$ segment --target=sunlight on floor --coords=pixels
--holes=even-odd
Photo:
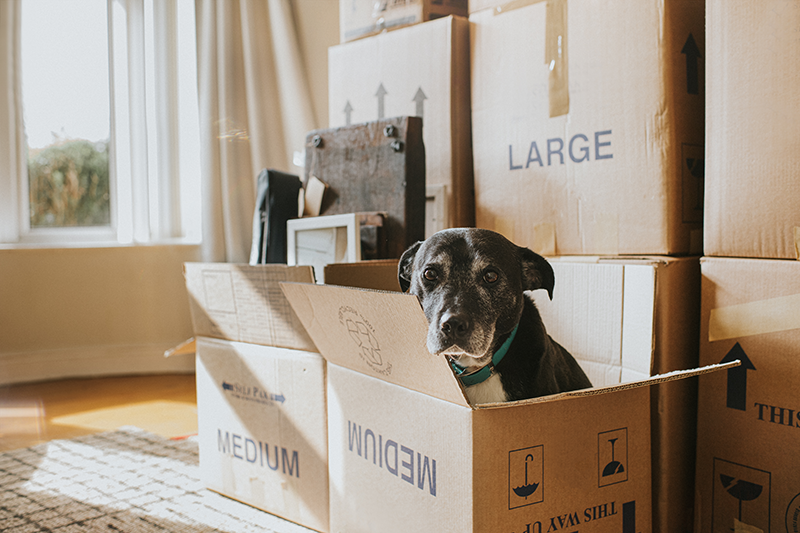
[[[108,431],[118,429],[121,420],[125,421],[124,425],[132,425],[145,430],[168,438],[183,437],[197,433],[197,412],[196,405],[182,402],[157,400],[94,410],[57,417],[50,419],[50,424],[78,427],[99,431]]]
[[[114,430],[124,426],[135,426],[167,438],[178,438],[197,434],[196,389],[194,375],[149,375],[59,380],[50,382],[0,386],[0,452],[21,448],[55,439],[66,439],[98,432]]]

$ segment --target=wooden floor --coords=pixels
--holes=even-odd
[[[178,438],[196,434],[197,430],[196,392],[194,374],[166,375],[73,379],[22,385],[0,386],[0,452],[29,446],[54,439],[69,438],[96,432],[112,430],[125,425],[135,426],[169,438]]]

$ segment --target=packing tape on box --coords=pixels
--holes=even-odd
[[[755,335],[785,331],[800,328],[800,294],[779,297],[719,308],[711,310],[709,324],[709,342]]]
[[[532,234],[526,233],[517,237],[515,225],[516,219],[508,217],[496,217],[492,226],[495,231],[501,234],[511,241],[522,246],[528,246],[535,252],[544,256],[556,256],[556,228],[554,223],[541,223],[533,226]]]
[[[735,518],[733,518],[734,522],[734,533],[763,533],[763,530],[755,526],[752,526],[743,522],[742,522]]]
[[[795,258],[800,261],[800,227],[794,227],[794,240],[795,254]]]
[[[512,0],[494,8],[493,12],[495,15],[503,13],[531,5],[543,2],[548,0]]]
[[[517,241],[516,240],[515,235],[515,219],[508,217],[496,217],[494,220],[493,229],[498,233],[504,236],[509,240],[513,242]]]
[[[535,225],[533,231],[534,238],[533,245],[533,250],[538,253],[545,256],[556,256],[556,233],[555,224],[551,223],[541,223]]]
[[[591,228],[592,248],[605,255],[618,255],[619,251],[619,216],[614,213],[597,213],[594,218]]]
[[[569,110],[568,70],[567,49],[567,0],[548,0],[546,6],[545,61],[549,69],[549,114],[550,118],[568,114]]]
[[[549,70],[549,114],[551,118],[564,115],[569,113],[568,65],[567,54],[567,0],[512,0],[493,9],[495,15],[546,1],[545,62]]]

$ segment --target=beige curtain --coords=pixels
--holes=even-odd
[[[204,261],[248,262],[249,257],[257,176],[262,168],[271,168],[299,174],[302,170],[291,165],[293,152],[303,150],[305,133],[317,127],[289,0],[196,0],[198,51],[198,72],[202,165],[201,171],[203,234],[202,257]]]
[[[20,93],[19,49],[21,12],[19,0],[0,0],[0,242],[16,242],[19,234],[18,207],[18,174],[24,166],[24,153],[22,139],[22,123]]]

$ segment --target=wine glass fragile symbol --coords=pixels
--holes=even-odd
[[[615,438],[608,441],[611,445],[611,450],[612,460],[605,466],[603,471],[602,476],[605,477],[624,472],[625,470],[624,465],[618,461],[615,460],[615,442],[619,439]]]

